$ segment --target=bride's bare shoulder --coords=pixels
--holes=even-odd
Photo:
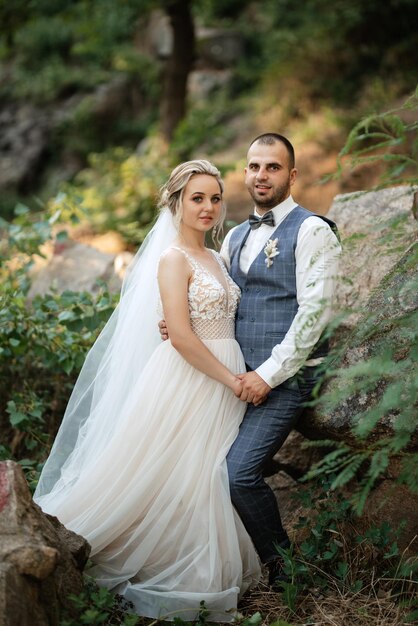
[[[160,257],[160,264],[163,263],[165,264],[170,263],[183,264],[186,260],[186,256],[184,252],[178,247],[174,246],[170,246],[163,251]]]
[[[190,267],[186,256],[182,250],[173,246],[166,249],[161,255],[159,261],[159,274],[161,277],[161,273],[172,275],[173,273],[190,274]]]

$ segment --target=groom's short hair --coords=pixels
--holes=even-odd
[[[293,169],[295,166],[295,155],[294,148],[290,141],[286,137],[282,135],[277,133],[270,132],[268,133],[264,133],[256,137],[251,143],[249,147],[256,143],[259,143],[265,145],[273,145],[274,143],[281,142],[285,147],[288,153],[289,163],[289,169]]]

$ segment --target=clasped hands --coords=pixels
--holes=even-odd
[[[235,392],[235,395],[245,402],[251,403],[255,406],[257,406],[264,402],[268,394],[271,390],[271,388],[254,370],[246,373],[237,375],[237,377],[242,383],[241,394]]]
[[[251,403],[257,406],[264,402],[271,389],[271,387],[254,371],[236,375],[237,383],[233,390],[236,396],[241,400],[245,402]],[[166,325],[164,320],[161,320],[158,325],[161,337],[164,340],[168,339],[168,334]],[[237,384],[239,380],[241,384]]]

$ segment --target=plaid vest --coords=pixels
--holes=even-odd
[[[295,252],[299,228],[306,219],[315,214],[297,205],[279,225],[270,236],[271,239],[278,239],[277,248],[279,255],[274,257],[272,265],[268,268],[265,262],[264,246],[245,275],[239,267],[239,259],[242,248],[250,232],[248,221],[235,228],[229,241],[230,271],[231,276],[241,289],[241,297],[236,316],[236,338],[242,349],[246,363],[251,369],[255,369],[271,356],[272,348],[282,341],[290,326],[298,310],[298,304],[296,296],[296,267]],[[328,351],[328,342],[320,340],[308,358],[318,358],[326,355]],[[317,216],[327,222],[335,232],[337,227],[332,221],[322,216]]]

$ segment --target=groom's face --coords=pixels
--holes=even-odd
[[[271,145],[265,145],[257,142],[250,147],[247,157],[248,161],[245,171],[245,184],[258,209],[262,212],[269,210],[285,200],[290,194],[290,189],[296,179],[297,169],[289,169],[289,157],[286,148],[282,142],[276,142]]]

